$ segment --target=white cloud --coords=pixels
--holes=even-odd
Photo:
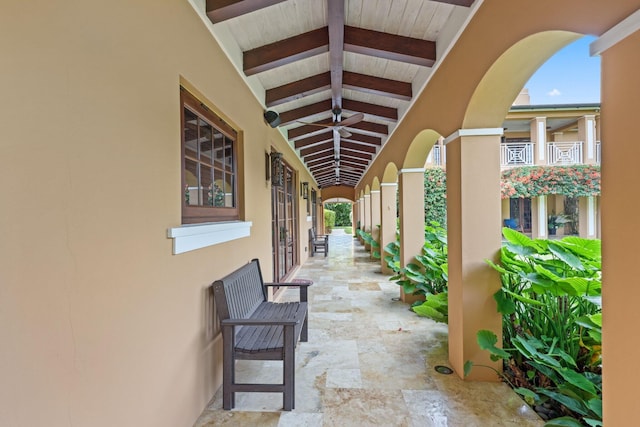
[[[561,95],[561,93],[558,89],[554,88],[553,90],[547,93],[547,95],[552,97]]]

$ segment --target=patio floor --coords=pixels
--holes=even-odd
[[[296,352],[296,406],[292,412],[282,412],[282,395],[266,393],[237,393],[236,408],[231,411],[223,411],[220,389],[193,427],[218,426],[394,426],[431,427],[542,426],[544,422],[504,383],[463,382],[455,375],[443,375],[434,371],[436,365],[448,365],[447,348],[447,326],[419,317],[409,310],[407,305],[395,299],[400,295],[398,286],[381,273],[378,262],[370,260],[362,245],[350,235],[333,233],[330,237],[329,256],[316,255],[300,267],[297,278],[311,278],[315,284],[310,288],[309,341],[298,345]],[[237,377],[268,382],[281,382],[281,362],[239,361]]]

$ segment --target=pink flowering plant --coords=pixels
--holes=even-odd
[[[600,196],[600,166],[592,165],[573,165],[569,166],[528,166],[509,169],[502,171],[501,182],[501,198],[530,197],[552,194],[560,194],[568,196]]]

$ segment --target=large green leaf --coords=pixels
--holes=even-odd
[[[555,400],[565,406],[569,409],[581,415],[588,415],[588,411],[584,404],[579,400],[554,391],[542,388],[538,388],[537,390],[539,394],[545,395]]]
[[[423,305],[412,307],[413,311],[420,316],[430,318],[435,321],[443,323],[447,323],[447,316],[442,313],[436,309],[430,306],[422,304]]]
[[[602,286],[601,281],[595,279],[580,277],[568,277],[559,280],[558,283],[560,285],[565,289],[571,288],[575,293],[571,295],[586,296],[584,295],[592,296],[596,296],[601,295],[601,290]]]
[[[553,241],[549,241],[548,244],[549,251],[568,265],[572,268],[581,271],[585,270],[578,257],[564,248],[562,245],[557,243]]]
[[[464,377],[468,376],[473,366],[473,362],[471,360],[467,360],[469,361],[466,361],[463,368],[464,372]]]
[[[546,427],[583,427],[583,425],[580,421],[576,419],[571,417],[565,416],[566,417],[556,418],[548,421],[543,425]]]
[[[481,349],[487,350],[494,356],[505,359],[509,359],[510,357],[509,353],[508,353],[502,349],[495,346],[498,340],[496,334],[491,331],[487,330],[481,330],[477,332],[477,341]]]
[[[588,239],[582,238],[575,236],[569,236],[562,239],[562,242],[570,244],[573,246],[571,250],[575,253],[579,254],[587,258],[594,260],[599,260],[601,257],[601,240],[597,239]]]
[[[497,311],[504,315],[508,315],[513,314],[516,310],[515,304],[512,300],[508,299],[502,289],[500,289],[494,294],[494,298],[497,304]]]
[[[585,376],[575,370],[566,368],[562,368],[557,370],[560,375],[571,385],[589,393],[592,395],[596,395],[596,389],[593,383],[588,380]]]
[[[513,244],[533,248],[536,252],[540,247],[530,238],[522,233],[507,227],[503,227],[502,232],[503,235],[508,242]]]
[[[603,412],[602,405],[602,399],[598,397],[599,398],[594,398],[587,401],[586,404],[589,409],[596,415],[601,419],[602,419]]]
[[[517,294],[509,290],[505,289],[503,289],[504,292],[508,294],[515,299],[523,303],[536,306],[542,307],[546,307],[546,304],[542,302]]]

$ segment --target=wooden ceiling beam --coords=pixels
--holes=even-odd
[[[332,142],[328,142],[322,144],[305,148],[300,150],[300,156],[303,157],[312,154],[330,149],[333,150],[333,144]]]
[[[365,121],[361,121],[352,125],[344,127],[347,129],[353,129],[361,131],[367,134],[378,135],[384,136],[388,135],[388,125],[372,122]]]
[[[353,133],[347,138],[343,138],[344,141],[357,142],[363,143],[380,146],[382,143],[382,138],[361,134]]]
[[[345,149],[344,148],[360,152],[371,153],[376,154],[377,150],[376,146],[354,142],[342,141],[341,144],[341,149]]]
[[[342,148],[341,149],[341,158],[343,158],[346,156],[350,157],[354,157],[368,160],[372,160],[373,159],[373,155],[368,153],[365,153],[357,151],[349,150]]]
[[[469,7],[473,4],[474,0],[434,0],[432,1],[443,3],[460,6]]]
[[[266,90],[265,101],[267,107],[272,107],[292,101],[327,90],[331,88],[331,76],[329,72],[326,72],[270,89]]]
[[[326,150],[324,151],[315,153],[302,157],[303,161],[306,162],[328,157],[333,158],[333,151],[331,150]]]
[[[324,166],[331,167],[335,167],[335,162],[332,157],[328,157],[328,158],[321,159],[306,163],[309,168],[311,169],[320,168]]]
[[[344,31],[344,47],[345,51],[391,60],[404,62],[422,66],[431,67],[434,65],[436,58],[436,42],[386,33],[349,26],[345,26]]]
[[[262,72],[276,68],[296,61],[314,56],[328,51],[329,41],[327,27],[317,29],[250,50],[243,53],[243,69],[246,76],[250,76]]]
[[[298,149],[312,145],[314,145],[329,141],[333,141],[333,132],[332,130],[310,137],[302,139],[295,141],[294,146],[297,150]]]
[[[332,107],[342,108],[343,64],[344,57],[345,7],[344,0],[327,0],[327,14],[328,28],[329,50],[329,59],[332,101],[333,103]],[[340,120],[340,116],[336,119]]]
[[[343,84],[345,88],[351,89],[375,95],[385,96],[406,101],[412,100],[412,88],[411,83],[382,78],[356,73],[345,71],[343,75]]]
[[[343,109],[352,112],[360,112],[382,119],[394,121],[398,121],[398,116],[397,109],[364,102],[351,100],[347,99],[343,99]]]
[[[262,9],[286,0],[206,0],[206,13],[209,18],[214,24]]]
[[[331,99],[320,101],[306,106],[291,110],[280,113],[279,114],[281,121],[280,127],[286,125],[320,113],[325,113],[331,110]]]

